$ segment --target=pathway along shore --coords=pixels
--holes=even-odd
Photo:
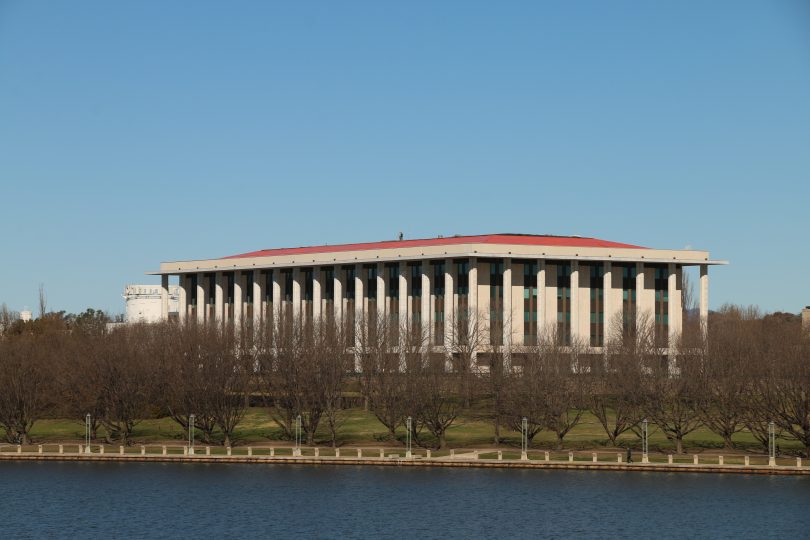
[[[636,454],[638,462],[630,463],[622,462],[623,454],[602,452],[592,453],[589,461],[582,459],[587,455],[568,453],[568,459],[552,459],[547,451],[520,459],[504,459],[502,452],[466,450],[439,456],[421,455],[406,457],[402,453],[388,453],[382,449],[360,448],[340,449],[336,455],[322,456],[315,449],[302,449],[312,451],[316,455],[275,455],[275,449],[255,448],[269,453],[255,456],[252,448],[240,448],[245,454],[235,455],[227,448],[225,454],[212,454],[209,447],[197,447],[191,451],[186,447],[182,447],[182,454],[173,454],[170,450],[177,451],[178,447],[142,446],[133,453],[133,448],[120,448],[117,453],[106,452],[99,446],[91,447],[91,452],[79,445],[61,445],[57,451],[47,451],[41,447],[34,451],[23,451],[21,447],[5,447],[0,453],[0,461],[126,462],[190,463],[294,464],[299,465],[346,465],[420,467],[443,467],[582,470],[656,472],[672,472],[780,475],[810,475],[810,465],[803,465],[800,458],[795,458],[795,465],[775,464],[750,464],[747,458],[744,464],[725,463],[722,456],[713,456],[712,462],[700,462],[700,456],[692,456],[692,463],[676,463],[670,455],[665,462],[650,462],[641,454]],[[286,448],[278,450],[299,453],[294,449]]]

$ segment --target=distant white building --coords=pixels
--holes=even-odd
[[[125,302],[125,322],[130,323],[144,322],[149,323],[161,321],[161,289],[160,285],[131,284],[126,286],[123,295]],[[179,308],[179,286],[169,286],[169,313],[170,317],[176,316]]]

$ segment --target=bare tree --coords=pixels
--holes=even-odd
[[[47,367],[47,361],[56,352],[49,347],[54,341],[48,343],[30,336],[22,336],[13,340],[0,340],[0,425],[5,431],[7,442],[25,444],[30,444],[30,431],[34,424],[44,413],[50,405],[52,385],[52,374]]]

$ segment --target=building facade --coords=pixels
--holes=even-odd
[[[133,284],[125,286],[123,297],[125,301],[125,323],[151,323],[166,319],[178,313],[179,309],[180,286],[170,286],[166,289],[156,285]],[[167,295],[166,312],[163,311],[164,291]]]
[[[681,330],[683,268],[690,266],[700,267],[699,306],[702,323],[708,317],[709,267],[727,262],[710,259],[707,251],[654,249],[591,238],[516,234],[483,235],[262,250],[223,258],[161,263],[160,270],[151,274],[161,275],[161,316],[168,319],[171,295],[169,276],[179,276],[179,320],[246,325],[289,314],[314,320],[329,315],[350,323],[381,314],[426,325],[432,345],[445,347],[458,316],[475,317],[485,325],[490,345],[529,346],[551,325],[565,342],[577,341],[598,350],[603,346],[613,320],[633,325],[643,316],[654,322],[657,337],[664,349]]]

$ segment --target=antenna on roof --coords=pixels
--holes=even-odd
[[[399,241],[402,241],[404,237],[403,232],[400,231],[398,237]]]

